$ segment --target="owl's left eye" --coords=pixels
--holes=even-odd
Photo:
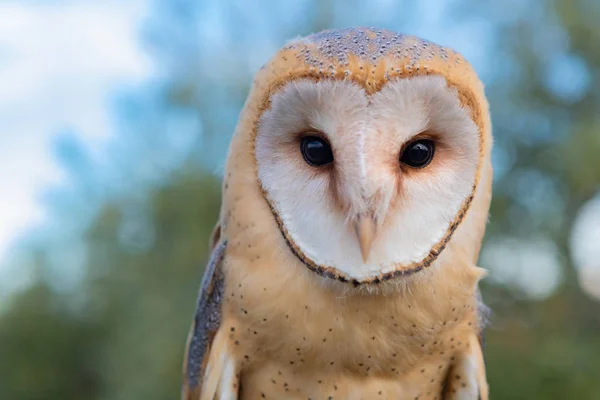
[[[434,154],[434,141],[427,139],[420,139],[422,140],[417,140],[407,145],[400,156],[400,161],[404,164],[414,168],[423,168],[431,162]]]
[[[333,161],[333,154],[330,145],[324,140],[315,136],[307,136],[302,139],[300,147],[301,152],[306,162],[313,166],[322,166],[328,164]]]

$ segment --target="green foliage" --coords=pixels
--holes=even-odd
[[[134,398],[157,399],[172,398],[173,394],[178,392],[183,354],[183,346],[192,317],[210,234],[217,218],[220,206],[219,187],[215,180],[196,172],[188,172],[174,177],[169,184],[150,194],[151,206],[149,211],[155,236],[152,244],[142,249],[125,246],[119,242],[119,229],[125,222],[118,206],[107,207],[88,234],[90,279],[88,283],[91,305],[105,327],[110,327],[109,340],[103,344],[102,352],[104,359],[98,371],[106,383],[107,397],[117,399],[130,399]]]
[[[84,315],[70,313],[64,299],[54,293],[42,282],[13,298],[9,310],[0,320],[0,398],[29,400],[46,399],[97,399],[101,386],[96,371],[100,349],[98,345],[103,329],[97,322],[89,319]]]
[[[86,269],[89,273],[78,294],[54,292],[47,284],[40,282],[12,299],[7,312],[0,317],[0,399],[133,399],[138,398],[162,400],[175,397],[179,391],[184,345],[195,306],[195,300],[207,253],[209,236],[216,221],[220,206],[220,188],[217,180],[198,171],[185,170],[170,179],[168,184],[148,193],[152,229],[156,232],[152,243],[144,248],[122,244],[120,231],[125,223],[124,210],[132,206],[126,202],[106,205],[87,233],[85,239],[88,250]]]

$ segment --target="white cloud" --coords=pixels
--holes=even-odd
[[[53,135],[59,130],[65,128],[72,129],[90,145],[111,135],[112,126],[108,107],[111,93],[117,88],[142,82],[154,73],[152,63],[141,47],[139,39],[139,27],[146,13],[147,1],[142,0],[126,2],[109,0],[100,2],[91,1],[42,3],[9,1],[0,3],[0,113],[0,221],[0,262],[13,240],[29,227],[44,220],[43,210],[37,198],[40,191],[49,184],[60,180],[60,173],[52,160],[50,147]]]

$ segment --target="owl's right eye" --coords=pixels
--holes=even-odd
[[[303,138],[302,138],[300,146],[301,153],[308,164],[314,166],[322,166],[331,163],[333,160],[333,154],[330,145],[323,139],[316,136],[308,136]]]

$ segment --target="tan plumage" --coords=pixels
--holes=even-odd
[[[223,188],[223,203],[214,245],[215,250],[199,298],[198,309],[187,346],[183,399],[405,399],[487,399],[488,391],[479,339],[481,323],[477,284],[484,271],[475,266],[486,223],[491,193],[491,127],[482,85],[468,63],[459,54],[420,39],[384,31],[360,28],[319,33],[289,44],[258,73],[231,144]],[[394,120],[401,111],[393,107],[411,92],[407,105],[423,103],[424,114],[431,113],[423,129],[441,143],[429,169],[395,172],[398,151],[419,129],[397,143],[398,133],[407,122]],[[333,170],[307,168],[298,155],[286,129],[296,112],[308,118],[306,129],[324,131],[335,152]],[[405,225],[419,243],[397,243],[402,221],[413,221],[416,213],[401,210],[426,206],[431,210],[430,223]],[[319,221],[293,213],[306,205],[303,198],[286,190],[315,193],[315,207],[325,210]],[[336,213],[347,217],[340,227],[322,227],[338,239],[322,239],[319,224],[336,223]],[[352,119],[371,121],[360,135],[353,131]],[[366,152],[367,167],[356,164],[354,153]],[[409,188],[423,188],[426,197],[411,199]],[[434,127],[437,122],[454,124],[451,133]],[[341,122],[333,125],[326,115],[342,112]],[[295,98],[312,110],[303,114]],[[291,177],[292,182],[279,182],[271,177]],[[444,180],[456,179],[447,189]],[[369,217],[374,222],[365,224],[361,219]],[[338,109],[325,111],[333,103]],[[318,247],[328,254],[314,253]],[[446,191],[449,204],[443,207]],[[366,241],[371,253],[365,255]],[[352,143],[357,136],[364,142]]]

